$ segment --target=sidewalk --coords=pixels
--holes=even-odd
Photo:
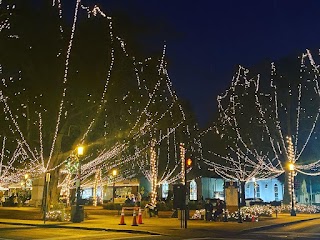
[[[14,219],[0,218],[0,224],[27,225],[42,227],[55,227],[64,228],[85,229],[103,231],[113,231],[130,232],[161,235],[178,236],[195,236],[199,237],[204,236],[207,231],[213,231],[218,235],[227,233],[231,235],[234,235],[256,230],[270,228],[281,225],[292,224],[295,222],[307,221],[313,219],[320,219],[320,214],[297,214],[297,216],[292,216],[288,213],[278,214],[278,217],[262,218],[261,216],[258,222],[245,222],[241,223],[235,222],[207,222],[203,220],[188,220],[188,224],[187,229],[182,229],[180,226],[180,220],[176,218],[155,218],[157,217],[143,219],[143,223],[138,226],[131,226],[133,222],[133,216],[125,216],[125,221],[126,225],[119,225],[121,216],[115,214],[111,215],[101,214],[88,214],[88,217],[82,223],[62,222],[57,222],[47,221],[45,225],[43,221],[37,220],[28,220]]]

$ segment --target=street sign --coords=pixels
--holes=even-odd
[[[46,173],[46,182],[50,182],[50,173]]]

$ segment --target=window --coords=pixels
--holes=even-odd
[[[195,180],[192,180],[190,183],[190,200],[197,200],[197,185]]]
[[[256,184],[256,190],[257,198],[260,198],[260,185],[258,184]]]
[[[274,187],[275,201],[278,201],[279,199],[278,186],[279,185],[275,184]]]
[[[164,182],[162,185],[162,198],[166,199],[168,196],[168,194],[169,186],[167,182]]]

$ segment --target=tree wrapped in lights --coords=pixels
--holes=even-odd
[[[163,180],[176,179],[177,158],[168,158],[176,155],[176,143],[182,141],[188,131],[184,112],[173,89],[166,67],[165,55],[166,45],[160,56],[139,61],[130,55],[123,39],[114,34],[112,19],[96,6],[91,8],[81,5],[81,0],[76,0],[71,30],[63,23],[61,1],[53,1],[53,6],[36,10],[27,4],[27,10],[18,5],[0,3],[1,9],[7,9],[11,14],[0,16],[0,45],[4,54],[0,58],[0,75],[3,80],[0,95],[0,101],[4,110],[1,116],[2,137],[7,140],[4,148],[9,154],[2,153],[2,165],[8,166],[3,173],[13,176],[13,169],[33,171],[36,177],[46,172],[52,172],[49,198],[58,200],[58,192],[56,187],[58,183],[59,169],[63,166],[77,144],[86,144],[86,155],[81,161],[81,181],[88,186],[94,184],[94,177],[97,170],[101,170],[102,181],[107,181],[107,173],[117,166],[124,177],[133,177],[139,172],[145,176],[150,169],[150,163],[145,164],[146,155],[151,145],[152,139],[156,138],[155,146],[159,149],[158,161],[164,160],[167,164],[159,164],[161,176],[157,184]],[[37,25],[40,16],[42,21],[45,31]],[[47,52],[47,43],[53,47]],[[75,178],[66,181],[75,183]]]
[[[288,173],[286,165],[290,161],[296,164],[296,171],[306,173],[319,164],[319,153],[315,151],[315,145],[319,135],[319,113],[320,109],[319,76],[318,68],[309,50],[297,59],[286,59],[278,64],[280,69],[276,69],[275,63],[271,63],[271,70],[267,75],[265,69],[258,74],[252,72],[240,66],[232,81],[231,86],[226,92],[218,97],[219,116],[212,130],[212,134],[220,137],[225,149],[215,149],[211,150],[214,157],[210,159],[205,159],[205,163],[223,177],[228,179],[239,180],[245,182],[253,177],[260,178],[276,177],[284,172]],[[288,135],[292,141],[292,149],[286,140]],[[288,195],[288,184],[285,188],[285,195]]]

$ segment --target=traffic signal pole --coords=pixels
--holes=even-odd
[[[185,192],[185,202],[184,219],[184,224],[186,229],[187,227],[187,221],[189,217],[189,211],[188,207],[189,199],[189,194],[187,182],[187,169],[192,167],[192,162],[191,158],[189,158],[184,161],[184,174]]]
[[[187,228],[187,224],[188,212],[188,200],[189,200],[188,196],[187,181],[187,165],[185,160],[184,162],[185,165],[184,170],[184,175],[185,191],[185,203],[184,218],[185,224],[184,222],[185,228]]]

